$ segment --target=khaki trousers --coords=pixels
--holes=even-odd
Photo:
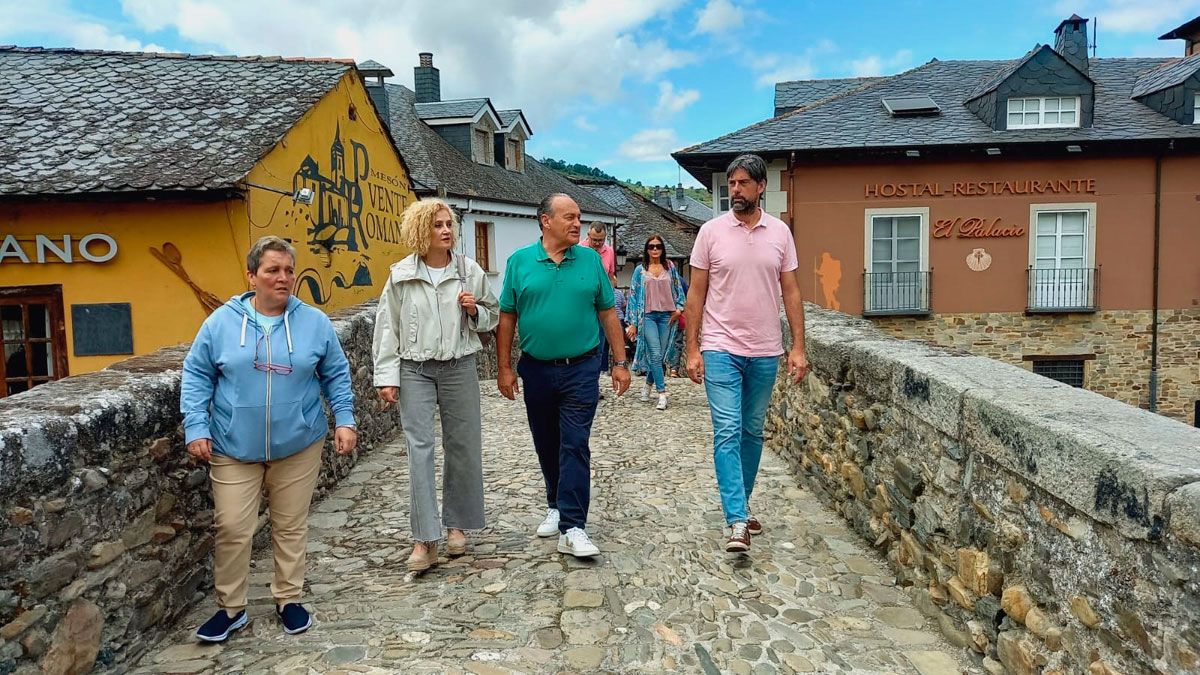
[[[246,606],[247,585],[253,538],[257,525],[260,501],[264,484],[268,497],[274,560],[274,578],[271,589],[277,605],[299,600],[304,580],[309,506],[320,471],[324,442],[323,438],[301,451],[284,459],[258,463],[243,462],[220,455],[212,454],[210,474],[213,492],[216,533],[215,550],[215,589],[219,606],[235,613]]]

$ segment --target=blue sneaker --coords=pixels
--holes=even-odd
[[[277,607],[277,615],[280,619],[283,625],[285,634],[293,635],[305,632],[311,625],[311,618],[309,612],[303,608],[301,604],[297,603],[288,603],[281,609]]]
[[[231,618],[224,609],[220,609],[196,631],[196,636],[199,640],[209,642],[222,642],[228,639],[233,632],[245,626],[249,620],[244,608]]]

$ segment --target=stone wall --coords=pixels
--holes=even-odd
[[[204,598],[211,585],[212,509],[206,465],[193,462],[184,451],[179,406],[180,368],[187,349],[185,345],[120,362],[105,370],[39,386],[29,392],[0,401],[0,673],[37,670],[39,664],[49,672],[87,672],[93,660],[102,667],[130,661],[164,632],[193,603]],[[375,400],[370,353],[375,310],[372,303],[342,311],[332,316],[353,373],[360,450],[341,458],[327,445],[319,490],[322,494],[347,474],[359,457],[399,433],[396,412],[382,412]],[[480,377],[495,378],[494,347],[480,355]]]
[[[1093,314],[1027,315],[1020,313],[941,314],[926,318],[894,317],[871,319],[875,324],[894,336],[965,349],[972,353],[1029,368],[1029,362],[1022,359],[1027,355],[1089,355],[1095,358],[1085,362],[1085,388],[1137,407],[1148,408],[1149,400],[1151,311],[1104,311]],[[1200,398],[1200,309],[1159,310],[1159,376],[1158,413],[1194,425],[1195,403]]]
[[[919,608],[989,673],[1180,672],[1200,670],[1200,430],[964,351],[889,338],[866,321],[809,306],[806,342],[813,373],[795,387],[780,377],[768,420],[768,443],[790,461],[812,489],[891,562],[899,584],[912,588]]]

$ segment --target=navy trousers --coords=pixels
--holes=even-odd
[[[590,433],[599,398],[600,355],[596,355],[560,366],[523,355],[518,364],[529,425],[545,483],[547,506],[560,512],[560,533],[574,527],[585,528],[590,498]]]

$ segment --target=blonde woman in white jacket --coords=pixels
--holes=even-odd
[[[446,549],[450,555],[462,555],[468,546],[465,531],[485,527],[482,476],[480,392],[474,354],[483,348],[479,335],[494,329],[498,321],[498,301],[478,263],[454,252],[458,222],[451,209],[442,201],[430,198],[410,205],[403,214],[401,229],[403,243],[415,252],[392,266],[378,306],[374,337],[374,383],[386,407],[398,403],[403,428],[407,439],[410,476],[410,518],[414,547],[406,565],[410,571],[423,571],[436,564],[443,525],[448,529]],[[443,491],[444,514],[439,512],[435,476],[435,408],[440,408],[444,456]]]

